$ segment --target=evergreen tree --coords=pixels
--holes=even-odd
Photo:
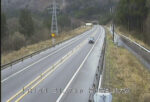
[[[143,25],[146,18],[147,17],[148,9],[146,6],[146,0],[120,0],[119,4],[117,8],[117,13],[116,18],[117,22],[124,25],[130,30],[137,29],[135,30],[143,31]]]
[[[34,22],[32,18],[31,13],[30,14],[29,10],[25,9],[22,9],[20,13],[19,21],[20,25],[20,28],[19,29],[21,33],[28,37],[29,37],[34,34],[35,29],[34,26]]]
[[[6,37],[8,35],[8,31],[7,24],[6,17],[4,13],[2,13],[1,16],[1,35],[2,39]]]
[[[44,18],[43,22],[44,26],[50,30],[51,30],[51,21],[52,23],[51,18],[52,20],[51,16],[47,18]]]
[[[68,15],[62,14],[58,16],[58,24],[59,24],[61,28],[68,27],[72,26],[71,25],[71,20]]]

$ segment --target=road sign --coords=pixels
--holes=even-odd
[[[50,35],[53,37],[55,37],[55,34],[53,33]]]

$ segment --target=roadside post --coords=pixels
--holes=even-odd
[[[115,19],[114,21],[115,13],[115,9],[116,8],[112,7],[110,9],[110,14],[113,16],[112,21],[112,29],[113,39],[113,43],[115,39]]]
[[[113,22],[113,30],[112,28],[113,32],[113,40],[115,43],[115,34],[114,36],[115,32],[114,23],[114,19]]]
[[[54,36],[55,38],[55,33],[53,33],[51,34],[52,40],[52,45],[53,47],[55,43],[55,39]]]

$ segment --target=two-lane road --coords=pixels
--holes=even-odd
[[[2,102],[6,102],[8,100],[11,102],[17,101],[24,102],[56,102],[54,101],[61,102],[80,102],[78,101],[87,102],[88,100],[89,95],[87,92],[82,94],[76,93],[75,94],[73,90],[77,90],[78,91],[82,89],[84,90],[82,91],[88,91],[88,90],[92,85],[100,56],[104,40],[105,35],[105,31],[104,30],[101,26],[97,25],[98,26],[95,26],[90,30],[86,32],[81,35],[67,41],[59,45],[54,48],[49,49],[37,55],[32,58],[27,59],[23,62],[21,62],[15,65],[11,68],[7,68],[3,70],[2,71],[2,77],[1,81],[2,87]],[[88,44],[88,39],[91,35],[95,37],[95,43],[93,44]],[[69,89],[73,89],[71,93],[67,93]],[[37,77],[41,75],[40,79]],[[28,90],[28,89],[33,89],[29,91]]]

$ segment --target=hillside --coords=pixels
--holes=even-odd
[[[1,1],[2,9],[6,11],[13,8],[14,9],[19,9],[27,7],[32,10],[35,10],[42,11],[52,3],[52,0],[3,0]]]
[[[27,7],[29,9],[34,11],[38,11],[42,12],[43,11],[50,5],[51,5],[53,0],[1,0],[1,6],[3,7],[1,7],[3,11],[7,11],[6,12],[10,10],[16,10]],[[56,0],[58,4],[59,4],[61,9],[67,8],[66,9],[66,10],[71,12],[75,10],[75,11],[77,10],[81,10],[86,8],[95,7],[95,8],[99,7],[101,8],[107,5],[107,6],[112,4],[109,2],[115,2],[120,0],[74,0],[76,1],[72,0]],[[107,8],[106,6],[104,9]]]
[[[49,35],[51,26],[51,14],[45,9],[51,5],[53,0],[2,0],[1,3],[2,13],[0,14],[4,15],[2,17],[3,21],[1,24],[3,28],[2,29],[2,38],[3,42],[2,47],[2,52],[10,52],[15,50],[19,50],[21,47],[25,46],[45,40],[49,39]],[[111,20],[110,9],[111,6],[116,4],[117,1],[120,1],[118,0],[70,0],[56,0],[58,4],[59,4],[61,9],[59,14],[58,15],[58,24],[59,32],[70,30],[80,26],[85,22],[95,20],[99,21],[102,20],[101,24],[105,24],[109,21]],[[21,45],[14,46],[17,44],[13,44],[19,41]],[[6,42],[6,38],[11,42]]]
[[[150,7],[149,3],[150,4],[149,0],[136,0],[138,1],[133,0],[127,1],[129,0],[120,0],[119,4],[117,6],[115,20],[116,25],[119,26],[123,26],[123,28],[127,30],[130,34],[130,35],[135,37],[135,38],[140,40],[149,45],[150,45],[150,34],[149,36],[150,28],[150,23],[149,25],[150,19]]]

